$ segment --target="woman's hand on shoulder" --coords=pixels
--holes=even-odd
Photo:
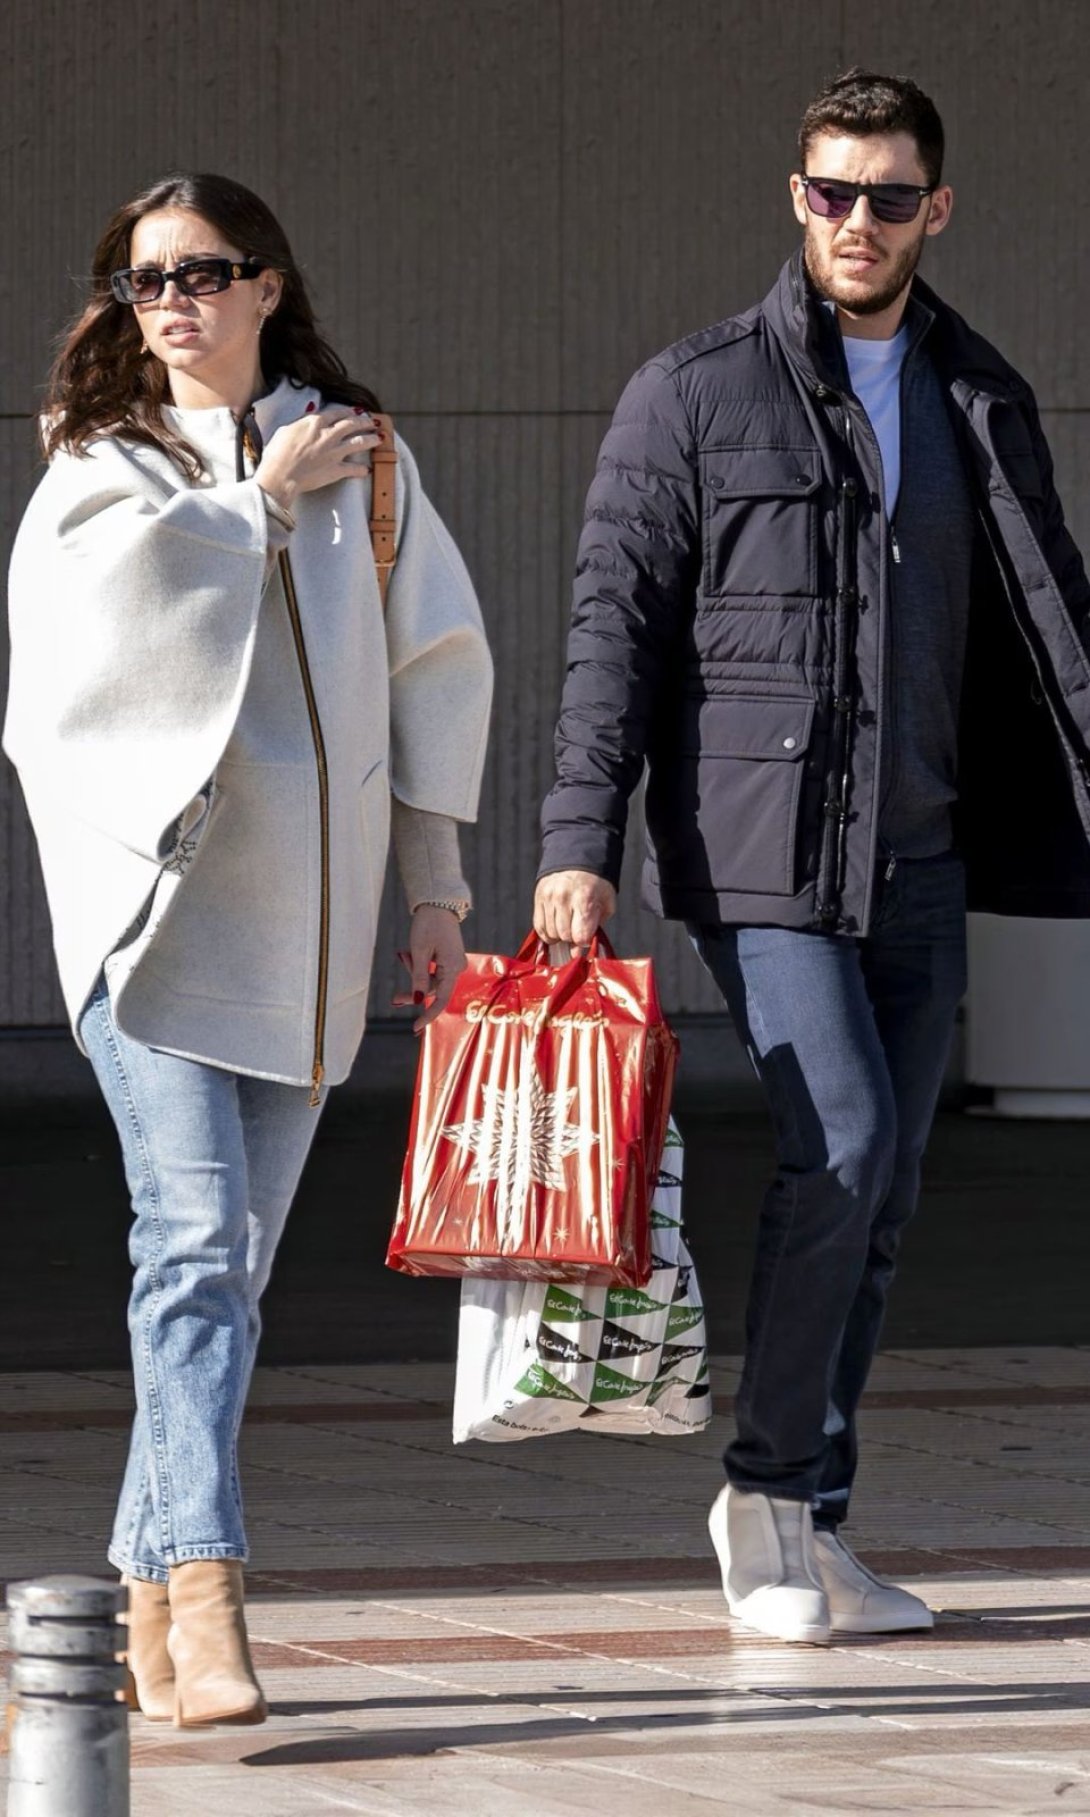
[[[418,1034],[446,1008],[457,976],[467,965],[460,924],[456,915],[449,910],[432,904],[420,904],[412,915],[409,951],[400,955],[411,972],[411,990],[394,996],[393,1002],[396,1007],[416,1007],[422,1011],[413,1025],[413,1032]]]
[[[301,418],[276,430],[267,443],[256,475],[262,488],[283,508],[290,512],[299,494],[317,490],[341,480],[367,477],[370,471],[369,453],[385,439],[363,406],[330,405],[318,411],[311,406]]]

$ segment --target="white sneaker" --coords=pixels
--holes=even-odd
[[[870,1572],[834,1532],[818,1529],[813,1534],[813,1556],[828,1600],[831,1631],[835,1633],[873,1634],[928,1629],[934,1626],[934,1615],[921,1599]]]
[[[824,1643],[831,1637],[829,1603],[814,1561],[812,1512],[806,1503],[740,1491],[726,1485],[709,1513],[708,1527],[720,1563],[724,1593],[731,1613],[751,1628],[785,1641]]]

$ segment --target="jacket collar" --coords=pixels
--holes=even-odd
[[[163,416],[206,462],[221,467],[233,463],[239,424],[232,411],[225,407],[198,409],[180,409],[174,406],[163,406]],[[298,386],[283,376],[271,390],[254,402],[253,411],[264,443],[280,427],[304,415],[309,402],[320,407],[321,399],[317,389]]]
[[[783,266],[775,286],[762,307],[778,337],[784,344],[797,369],[812,388],[825,388],[842,393],[851,389],[842,337],[834,312],[823,304],[806,270],[801,246]],[[904,318],[910,330],[910,345],[915,345],[934,327],[938,310],[944,307],[927,287],[914,280]]]
[[[824,308],[806,271],[801,246],[784,265],[775,284],[762,305],[763,312],[797,370],[812,390],[821,387],[840,393],[850,389],[842,338],[832,312]],[[912,329],[912,345],[927,335],[930,353],[949,385],[959,381],[987,397],[1009,399],[1025,392],[1024,382],[985,339],[979,335],[917,275],[913,279],[905,317]]]

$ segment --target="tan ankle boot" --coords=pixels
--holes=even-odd
[[[122,1582],[128,1589],[128,1635],[124,1656],[128,1669],[126,1700],[130,1708],[141,1711],[151,1721],[169,1721],[174,1714],[175,1693],[174,1670],[166,1645],[170,1617],[167,1584],[122,1576]]]
[[[198,1560],[169,1568],[170,1625],[167,1642],[175,1673],[174,1723],[179,1727],[215,1723],[262,1723],[268,1709],[255,1675],[248,1644],[243,1607],[243,1572],[240,1560]]]

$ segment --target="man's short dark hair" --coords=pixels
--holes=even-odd
[[[854,67],[833,79],[805,110],[799,129],[800,170],[807,172],[807,158],[813,138],[824,132],[861,136],[906,133],[914,138],[928,183],[938,185],[941,180],[944,151],[944,131],[938,111],[929,97],[911,80]]]

